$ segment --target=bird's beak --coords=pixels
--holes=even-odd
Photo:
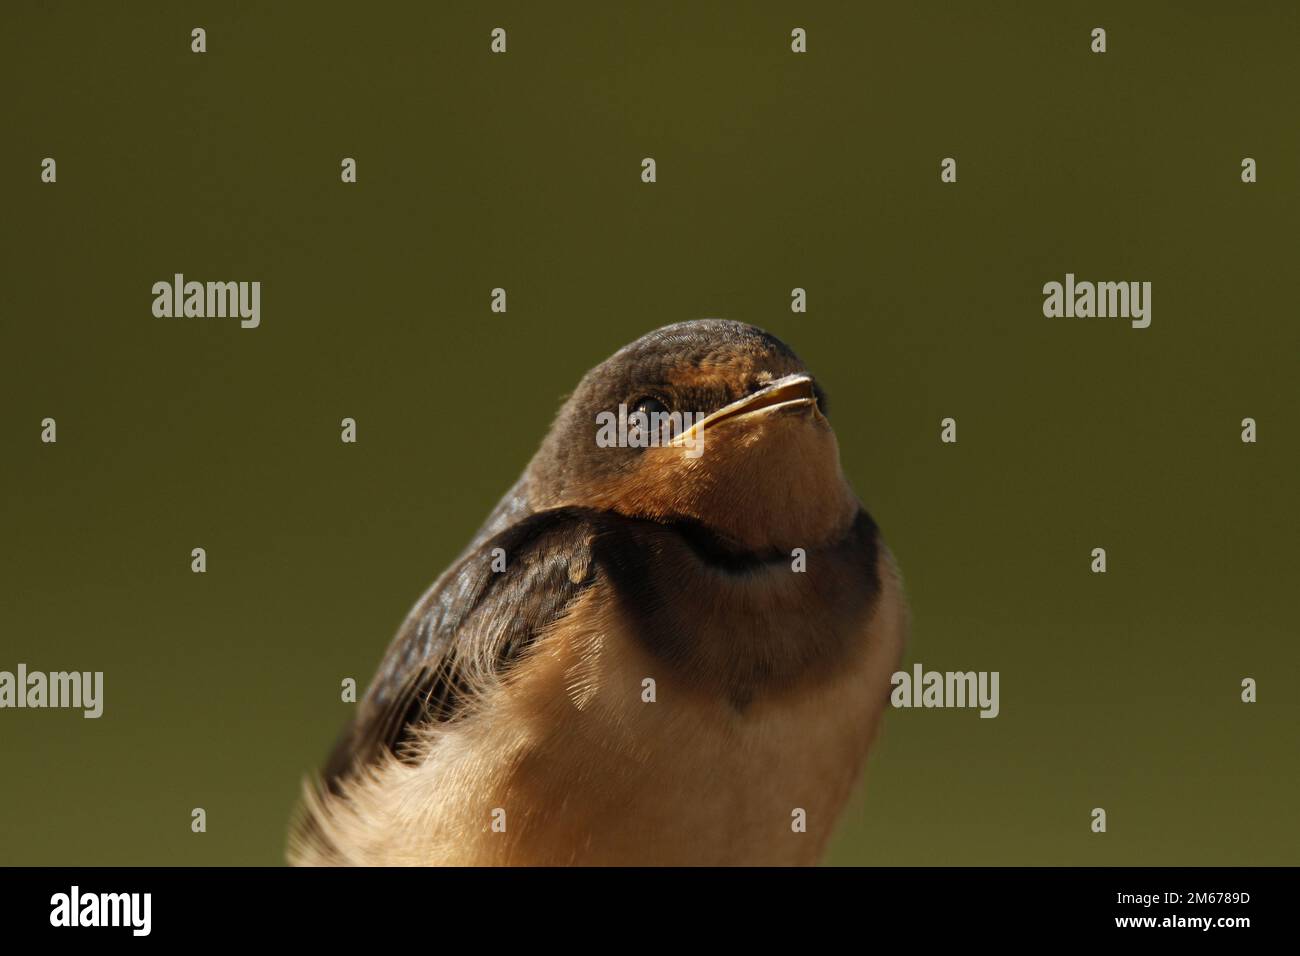
[[[778,410],[817,406],[812,377],[802,374],[793,374],[774,381],[760,390],[744,397],[716,411],[675,437],[670,444],[675,445],[688,445],[699,439],[704,431],[726,421],[760,412],[775,414]]]

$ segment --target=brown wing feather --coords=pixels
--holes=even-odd
[[[351,724],[343,732],[324,770],[325,782],[332,787],[355,766],[375,760],[385,749],[401,757],[412,726],[429,720],[450,721],[465,715],[485,683],[504,674],[545,627],[557,619],[593,580],[592,541],[605,519],[597,512],[568,508],[537,513],[482,541],[443,574],[412,611],[389,648]],[[492,571],[493,551],[503,549],[507,568],[499,572]]]

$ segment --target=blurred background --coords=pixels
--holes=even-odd
[[[1294,5],[949,3],[289,4],[7,5],[0,17],[6,103],[0,312],[0,669],[105,671],[105,716],[46,710],[0,711],[0,864],[278,864],[302,775],[318,766],[353,706],[339,700],[343,677],[366,685],[397,625],[526,464],[561,400],[586,369],[646,330],[678,320],[718,315],[762,325],[791,343],[827,387],[847,473],[896,552],[910,592],[914,627],[905,666],[1001,672],[1001,716],[981,721],[974,710],[892,711],[828,861],[837,864],[1300,864],[1295,549],[1299,538],[1296,265],[1300,162],[1298,20]],[[1152,281],[1152,324],[1043,318],[1041,287],[1069,271],[1082,279]],[[153,318],[151,284],[180,272],[195,280],[261,280],[262,323]],[[939,443],[939,420],[958,420],[958,444]],[[1107,548],[1109,573],[1089,573],[1092,548]],[[1258,704],[1240,703],[1241,678],[1258,680]],[[339,442],[342,417],[357,419],[358,444]],[[491,55],[489,32],[508,30],[508,54]],[[490,290],[507,288],[508,313],[490,313]],[[1091,808],[1107,809],[1108,833],[1090,833]],[[207,29],[207,54],[190,53],[191,28]],[[942,158],[957,159],[958,183],[939,182]],[[659,182],[640,182],[641,158],[655,157]],[[357,159],[358,183],[340,183],[342,158]],[[807,289],[808,313],[790,313],[792,288]],[[57,419],[58,444],[39,442],[44,417]],[[1239,181],[1245,156],[1258,160],[1258,184]],[[1258,420],[1258,444],[1239,441],[1245,416]],[[207,549],[208,573],[190,573],[193,547]],[[792,28],[807,29],[808,53],[790,52]],[[1109,31],[1105,55],[1089,52],[1095,26]],[[39,182],[45,156],[57,159],[57,184]],[[192,807],[207,810],[207,833],[190,832]]]

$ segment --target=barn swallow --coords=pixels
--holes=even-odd
[[[818,861],[865,762],[904,644],[908,616],[894,559],[844,476],[822,389],[789,347],[769,333],[735,321],[705,320],[670,325],[643,336],[588,372],[561,409],[536,455],[463,552],[408,614],[321,776],[308,782],[290,835],[289,860],[302,865],[810,864]],[[648,446],[598,443],[597,421],[623,407],[646,413],[692,412],[691,426]],[[703,440],[703,454],[687,452],[691,440]]]

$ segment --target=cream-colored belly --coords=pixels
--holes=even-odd
[[[493,689],[478,716],[430,732],[423,760],[415,766],[390,761],[353,786],[347,803],[331,798],[317,809],[323,832],[347,862],[366,864],[532,865],[565,864],[811,864],[819,859],[861,770],[899,659],[906,626],[901,596],[892,568],[881,562],[882,592],[872,622],[832,677],[739,707],[695,689],[623,634],[589,592],[504,686]]]

